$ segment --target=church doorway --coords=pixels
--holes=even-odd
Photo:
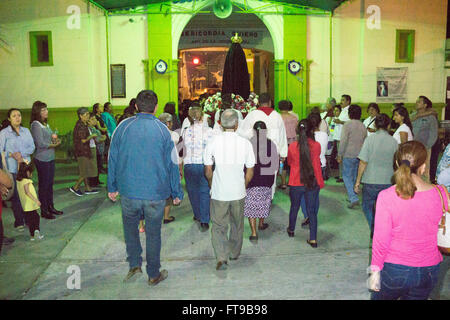
[[[250,80],[250,90],[259,95],[264,92],[268,92],[274,97],[274,68],[273,64],[274,56],[273,42],[269,31],[262,21],[254,14],[240,14],[234,13],[225,19],[219,19],[213,13],[205,14],[200,13],[193,17],[184,29],[179,40],[178,53],[179,63],[178,68],[179,100],[195,100],[206,94],[211,95],[221,90],[224,64],[228,50],[231,45],[231,37],[237,32],[243,41],[241,45],[245,52]]]

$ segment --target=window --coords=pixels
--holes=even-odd
[[[115,65],[110,65],[111,79],[111,94],[112,98],[126,98],[126,85],[125,68],[125,64],[113,64]]]
[[[31,65],[32,67],[49,66],[53,66],[52,43],[52,36],[51,31],[41,31],[37,32],[30,32],[30,47]]]
[[[414,63],[415,35],[415,30],[397,30],[396,37],[396,55],[395,62],[402,63]]]

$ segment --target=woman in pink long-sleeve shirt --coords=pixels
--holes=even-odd
[[[437,237],[438,227],[442,214],[442,203],[438,192],[434,186],[422,180],[421,176],[425,173],[427,153],[424,145],[416,141],[410,141],[400,145],[398,150],[394,157],[396,169],[394,175],[395,185],[380,192],[376,204],[375,225],[372,249],[371,276],[369,280],[369,288],[373,290],[372,299],[427,299],[437,280],[440,264],[442,257],[437,246]],[[448,200],[444,189],[439,187],[443,196],[446,208],[448,207]]]

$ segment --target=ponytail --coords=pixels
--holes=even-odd
[[[412,178],[412,174],[417,174],[418,169],[426,162],[427,156],[427,152],[425,146],[421,143],[417,141],[409,141],[399,145],[399,149],[394,156],[395,163],[394,167],[395,171],[393,176],[396,186],[395,188],[397,195],[403,199],[410,199],[414,197],[417,188]]]
[[[394,174],[394,178],[396,185],[396,191],[397,195],[404,199],[409,199],[414,197],[415,192],[417,189],[411,175],[412,173],[410,165],[408,165],[409,161],[407,160],[402,160],[402,162]]]
[[[300,178],[303,183],[307,189],[312,189],[316,184],[316,178],[314,172],[310,155],[310,150],[308,140],[308,138],[314,140],[314,135],[311,124],[308,119],[304,119],[299,122],[297,129],[298,133],[298,143],[300,158]]]

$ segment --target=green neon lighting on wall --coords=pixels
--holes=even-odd
[[[396,51],[395,62],[400,63],[414,63],[415,43],[415,30],[396,30]]]
[[[38,31],[29,33],[30,47],[31,67],[53,66],[52,40],[52,35],[51,31]]]

